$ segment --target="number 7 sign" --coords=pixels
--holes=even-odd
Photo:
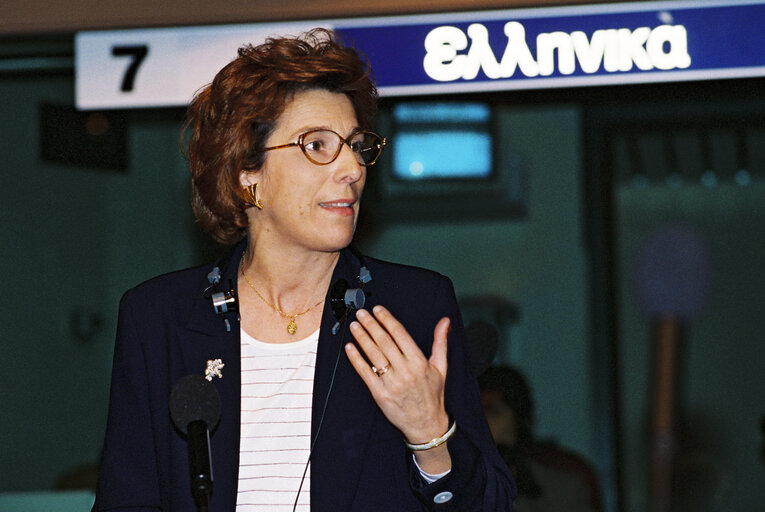
[[[136,75],[141,64],[147,55],[149,49],[147,45],[135,45],[133,46],[116,46],[112,47],[112,55],[119,57],[123,56],[130,57],[129,65],[126,68],[121,84],[120,90],[123,92],[129,92],[133,90]]]
[[[282,24],[243,25],[82,32],[75,35],[75,72],[76,106],[81,110],[146,107],[170,107],[187,105],[196,91],[211,81],[217,72],[235,57],[238,48],[246,44],[259,44],[269,36],[279,34],[298,34],[315,25],[286,23]]]

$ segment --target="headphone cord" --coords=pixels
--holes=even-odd
[[[309,456],[304,469],[293,507],[292,512],[295,512],[305,479],[315,445],[320,434],[328,404],[329,398],[334,385],[336,374],[344,345],[344,338],[347,331],[347,322],[344,322],[340,343],[333,369],[329,387],[322,410],[318,427],[317,428],[316,435],[313,440],[310,447]],[[346,312],[346,317],[350,313],[351,307]]]

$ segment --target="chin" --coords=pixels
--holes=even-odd
[[[348,246],[352,242],[354,234],[354,230],[336,230],[327,234],[323,241],[327,249],[332,252],[341,250]]]

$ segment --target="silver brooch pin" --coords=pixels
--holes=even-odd
[[[207,366],[205,370],[205,379],[211,382],[214,377],[222,378],[222,374],[221,370],[225,365],[221,359],[216,359],[207,361]]]

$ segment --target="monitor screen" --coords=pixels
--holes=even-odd
[[[477,103],[448,102],[438,103],[400,103],[393,108],[393,122],[396,128],[393,148],[393,175],[400,180],[455,179],[486,179],[492,175],[493,154],[492,150],[493,144],[490,124],[491,112],[487,104]]]
[[[369,171],[368,189],[365,193],[368,211],[374,212],[375,217],[404,222],[420,221],[467,220],[482,218],[515,218],[524,214],[524,157],[517,149],[506,143],[500,144],[496,102],[474,97],[449,98],[440,97],[382,101],[376,129],[389,138],[389,144],[378,164]]]

